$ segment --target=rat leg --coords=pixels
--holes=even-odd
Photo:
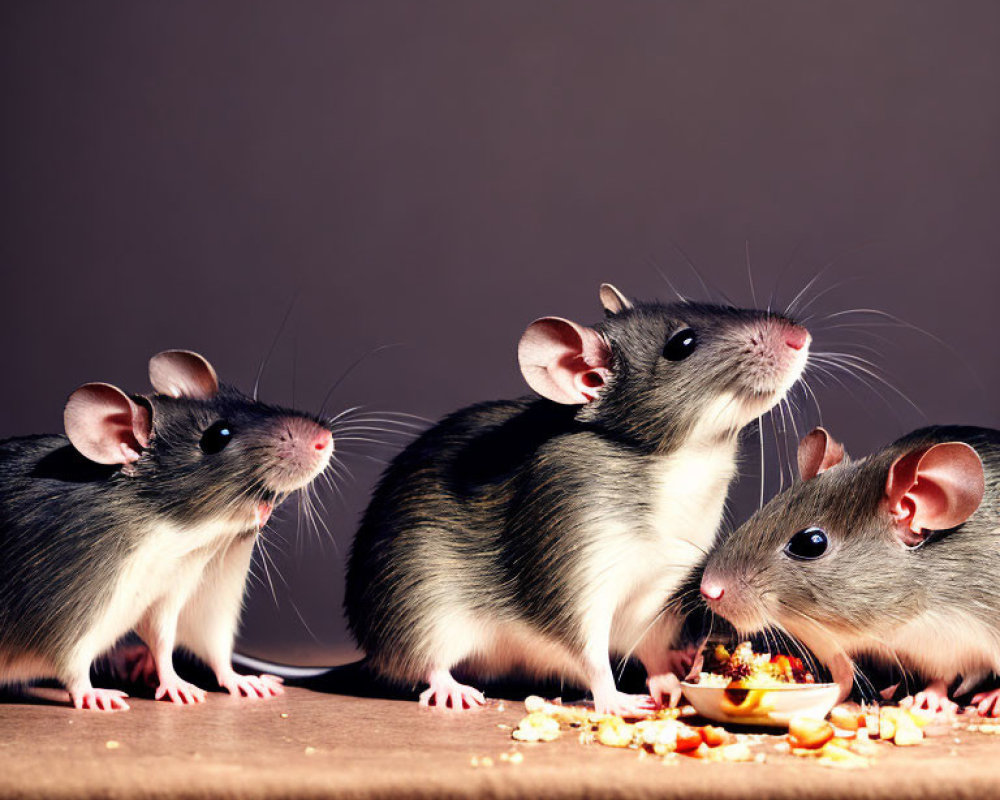
[[[681,682],[693,672],[700,670],[702,660],[700,644],[692,644],[680,649],[674,646],[682,621],[672,614],[663,613],[636,649],[636,654],[647,671],[647,683],[652,698],[658,707],[675,707],[681,698]]]
[[[453,677],[448,669],[435,668],[429,671],[426,678],[430,688],[423,691],[419,697],[419,705],[424,706],[433,706],[458,710],[471,709],[485,704],[486,700],[483,693],[470,686],[461,684]]]
[[[959,706],[948,698],[948,683],[943,680],[939,679],[931,682],[921,691],[900,701],[900,706],[929,711],[933,713],[955,713]]]
[[[201,703],[206,699],[206,691],[178,677],[173,665],[173,654],[176,641],[177,621],[180,607],[183,597],[170,596],[160,601],[148,610],[136,628],[137,632],[149,647],[158,677],[158,684],[155,694],[155,699],[169,698],[172,702],[183,705]]]
[[[585,664],[585,671],[594,700],[595,711],[600,714],[614,714],[631,717],[648,716],[655,710],[655,703],[652,697],[645,695],[632,695],[618,691],[611,667],[609,655],[610,619],[604,624],[599,623],[592,627],[600,627],[603,632],[589,636],[589,642],[584,654]]]
[[[268,675],[241,675],[232,668],[232,652],[256,536],[247,535],[235,540],[211,559],[207,565],[198,586],[181,609],[178,630],[179,642],[206,663],[214,672],[220,686],[236,697],[245,697],[253,699],[268,698],[282,694],[284,690],[279,677]]]

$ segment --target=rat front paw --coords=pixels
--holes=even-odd
[[[676,707],[681,697],[681,682],[675,673],[669,672],[664,674],[650,675],[647,681],[650,695],[657,706],[664,708],[671,708]]]
[[[976,694],[972,699],[972,703],[976,708],[977,713],[984,717],[996,717],[1000,716],[1000,689],[996,689],[991,691]]]
[[[70,695],[75,708],[89,710],[109,711],[128,710],[129,706],[125,700],[128,696],[125,692],[114,690],[89,688],[81,691],[70,691]]]
[[[900,701],[900,706],[917,710],[926,710],[934,714],[941,713],[952,714],[958,711],[958,706],[948,698],[948,687],[942,682],[934,682],[921,691]]]
[[[206,698],[206,692],[200,688],[175,676],[171,680],[161,681],[155,693],[155,700],[168,699],[178,705],[191,705],[204,702]]]
[[[268,699],[283,694],[282,679],[276,676],[266,674],[258,675],[241,675],[232,670],[218,678],[220,686],[225,689],[234,697],[243,697],[251,699]]]

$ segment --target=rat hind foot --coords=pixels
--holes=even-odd
[[[170,679],[161,681],[155,693],[155,700],[168,699],[176,704],[189,705],[201,703],[206,699],[206,692],[200,688],[179,678],[175,675]]]
[[[472,687],[460,684],[454,679],[448,670],[433,670],[426,676],[430,687],[420,694],[419,701],[420,706],[433,706],[458,710],[471,709],[484,705],[486,701],[485,696],[479,691]]]
[[[981,692],[972,697],[972,703],[980,715],[986,717],[995,717],[1000,716],[1000,689],[995,689],[988,692]]]
[[[107,711],[128,710],[129,706],[125,700],[128,695],[124,692],[116,690],[88,688],[77,691],[70,690],[71,699],[75,708],[80,709]]]
[[[219,685],[235,697],[243,697],[251,699],[268,699],[283,694],[282,678],[267,674],[257,675],[242,675],[231,670],[218,677]]]

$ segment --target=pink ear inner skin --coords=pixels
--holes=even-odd
[[[207,360],[199,354],[190,351],[178,350],[160,352],[149,361],[150,382],[157,393],[177,397],[184,397],[192,399],[209,399],[218,393],[219,383],[215,370]]]
[[[838,442],[822,427],[817,427],[801,440],[798,451],[798,466],[801,479],[805,481],[810,480],[820,473],[842,462],[845,454],[843,446]]]
[[[886,482],[885,501],[889,511],[896,523],[900,537],[908,546],[921,541],[924,533],[930,530],[946,530],[965,522],[979,507],[985,491],[985,477],[981,460],[973,447],[961,442],[947,442],[906,454],[898,458],[890,468]]]
[[[532,323],[521,338],[518,348],[518,357],[523,376],[530,387],[544,397],[561,404],[581,404],[592,401],[610,376],[610,351],[603,337],[594,330],[562,318],[546,317]]]
[[[139,459],[141,450],[148,445],[150,432],[148,411],[135,403],[116,387],[107,384],[93,383],[79,388],[68,399],[64,412],[64,422],[66,433],[74,447],[87,458],[100,464],[129,464]]]

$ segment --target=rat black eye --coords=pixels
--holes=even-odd
[[[697,343],[696,335],[694,330],[689,328],[685,328],[671,336],[667,341],[663,350],[663,357],[671,361],[679,361],[687,358],[695,350]]]
[[[821,528],[811,527],[794,534],[785,546],[784,551],[790,557],[799,560],[812,560],[820,557],[827,551],[829,543],[827,535]]]
[[[218,421],[205,430],[200,441],[199,445],[203,452],[207,454],[214,454],[219,452],[225,448],[231,440],[232,436],[232,431],[228,423],[224,421]]]

